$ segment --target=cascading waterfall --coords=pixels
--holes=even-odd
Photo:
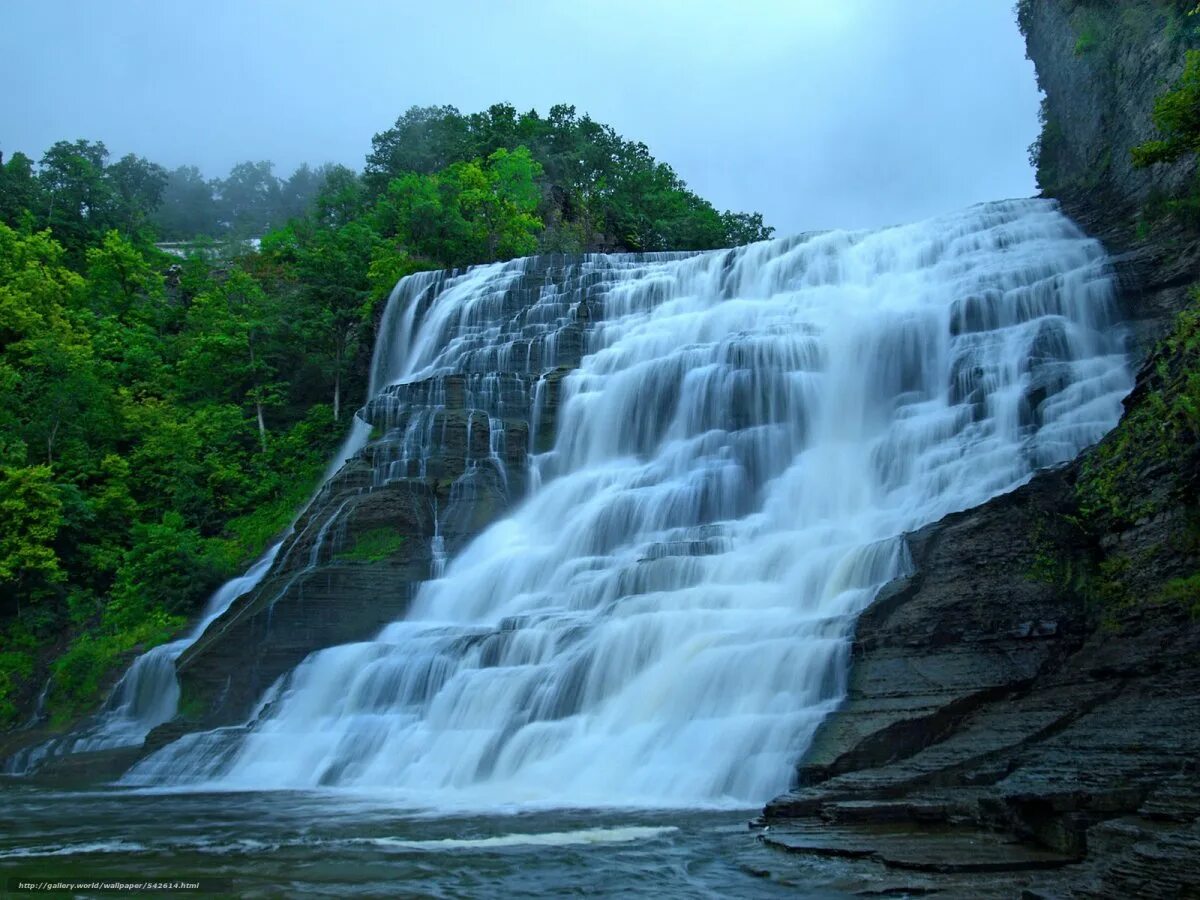
[[[29,748],[6,761],[4,774],[26,774],[50,757],[73,753],[92,752],[140,745],[152,729],[168,721],[176,714],[179,694],[175,663],[179,656],[202,635],[207,626],[227,610],[236,599],[253,589],[269,569],[281,545],[276,543],[246,573],[226,582],[211,596],[199,621],[184,637],[153,648],[137,657],[110,693],[99,713],[79,731]]]
[[[189,633],[182,638],[154,648],[137,658],[111,693],[94,726],[75,739],[69,752],[76,753],[139,745],[153,728],[171,719],[177,711],[179,688],[175,672],[175,660],[203,634],[208,625],[226,611],[234,601],[254,588],[270,568],[281,545],[276,543],[243,575],[228,581],[212,595],[199,622]]]
[[[248,727],[190,735],[144,760],[125,783],[250,789],[331,786],[389,788],[411,805],[755,805],[784,789],[816,726],[843,696],[848,640],[855,616],[881,586],[911,565],[900,535],[1020,485],[1038,468],[1068,460],[1114,426],[1131,383],[1103,250],[1044,200],[990,203],[918,224],[872,232],[829,232],[699,255],[584,256],[549,273],[534,305],[515,311],[506,285],[530,265],[520,260],[451,277],[418,275],[398,286],[384,319],[375,367],[392,373],[398,388],[376,378],[372,392],[411,397],[453,372],[465,375],[479,413],[502,423],[498,387],[487,388],[487,372],[514,372],[530,406],[531,447],[537,450],[547,408],[547,372],[560,364],[564,304],[583,331],[582,359],[561,378],[553,439],[530,457],[529,495],[423,584],[409,613],[370,641],[317,651],[271,688]],[[402,450],[375,462],[377,483],[420,469],[433,420],[396,415]]]

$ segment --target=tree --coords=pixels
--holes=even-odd
[[[105,169],[105,176],[112,186],[111,192],[114,202],[112,214],[113,226],[127,235],[133,235],[144,227],[161,203],[168,177],[165,168],[132,154],[128,154]]]
[[[344,166],[332,164],[324,168],[322,183],[315,199],[315,218],[319,224],[336,228],[347,224],[362,214],[365,206],[365,195],[362,183],[354,171]]]
[[[544,227],[536,212],[541,195],[535,181],[543,172],[541,165],[534,160],[526,147],[518,146],[511,152],[503,148],[495,150],[488,158],[484,170],[485,179],[480,193],[468,193],[464,198],[464,214],[469,217],[478,216],[486,230],[486,249],[482,260],[505,259],[532,254],[537,250],[537,234]]]
[[[113,225],[113,189],[104,172],[108,151],[103,143],[79,140],[72,142],[61,141],[54,144],[42,158],[38,177],[47,206],[42,219],[53,231],[56,237],[72,254],[79,253],[94,235],[102,233]]]
[[[295,270],[302,288],[303,331],[327,361],[332,384],[332,412],[334,420],[340,420],[344,380],[348,363],[363,336],[363,322],[368,317],[371,292],[369,273],[380,238],[363,222],[352,222],[335,229],[318,229],[303,241],[295,240],[291,249],[295,260]]]
[[[137,321],[159,326],[163,323],[166,315],[162,276],[151,268],[140,251],[113,229],[105,234],[98,246],[91,247],[86,252],[89,293],[94,311],[101,316],[114,316],[126,322]]]
[[[54,545],[62,521],[61,510],[62,503],[49,466],[39,466],[0,469],[0,585],[9,585],[4,594],[15,599],[16,611],[20,613],[20,596],[39,597],[49,585],[62,581],[64,577]]]
[[[738,246],[770,239],[775,231],[774,227],[764,225],[762,213],[737,213],[727,210],[721,217],[725,237],[730,246]]]
[[[454,106],[424,107],[413,106],[396,120],[392,128],[377,134],[372,138],[372,151],[367,157],[365,175],[380,194],[392,179],[405,173],[432,174],[471,156],[472,144],[468,123]]]
[[[1148,141],[1131,149],[1134,167],[1143,168],[1162,162],[1173,162],[1185,155],[1200,150],[1200,50],[1190,50],[1186,53],[1185,70],[1172,89],[1158,96],[1155,101],[1152,116],[1154,123],[1165,138]]]
[[[0,221],[13,227],[18,227],[26,215],[32,215],[44,208],[42,202],[41,187],[35,174],[33,161],[23,153],[17,152],[7,162],[0,166]]]
[[[199,169],[194,166],[181,166],[168,174],[162,193],[162,202],[151,218],[162,239],[174,241],[186,240],[201,236],[217,236],[221,231],[213,185],[204,179]]]
[[[219,584],[223,574],[207,543],[194,528],[188,528],[180,513],[167,511],[159,522],[136,524],[133,529],[131,546],[125,553],[112,590],[112,599],[106,614],[111,624],[132,629],[138,628],[151,610],[160,609],[170,614],[189,614]]]
[[[277,339],[280,313],[276,299],[267,295],[249,274],[236,269],[223,284],[195,298],[188,312],[184,337],[184,348],[179,365],[186,389],[190,394],[221,399],[250,406],[253,410],[263,450],[267,443],[266,409],[278,404],[280,398]]]
[[[305,215],[312,206],[322,189],[328,168],[313,169],[305,163],[298,167],[288,179],[280,184],[279,208],[276,221],[280,223]]]
[[[220,217],[238,237],[260,236],[272,227],[283,223],[279,214],[280,181],[273,175],[273,164],[268,161],[238,163],[232,168],[227,178],[218,182]]]
[[[524,146],[511,151],[497,150],[485,161],[457,162],[436,175],[425,176],[409,173],[393,180],[374,211],[373,223],[383,237],[394,237],[418,255],[446,267],[470,265],[498,259],[506,259],[537,252],[536,235],[544,226],[535,213],[541,196],[535,182],[542,169]]]
[[[97,379],[83,301],[84,280],[64,266],[64,250],[45,232],[24,236],[0,224],[0,359],[9,374],[10,388],[0,400],[7,411],[5,418],[16,425],[31,456],[49,464],[54,463],[64,443],[69,441],[72,459],[86,468],[88,430],[94,427],[99,436],[107,432],[101,386]]]

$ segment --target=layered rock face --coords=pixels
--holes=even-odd
[[[559,382],[580,360],[587,309],[571,311],[578,279],[568,258],[548,256],[459,273],[439,273],[409,279],[405,296],[393,296],[381,333],[401,335],[396,344],[384,339],[376,353],[373,397],[358,414],[367,440],[327,482],[296,523],[266,579],[211,626],[178,660],[181,718],[152,734],[146,745],[151,749],[184,731],[244,721],[268,686],[317,648],[367,639],[404,613],[418,584],[439,571],[441,564],[527,492],[528,451],[549,446],[554,434]],[[441,294],[481,287],[487,315],[441,323],[454,358],[423,358],[418,346],[405,358],[404,337]],[[386,387],[395,377],[417,371],[417,380]],[[510,340],[498,343],[488,329],[506,329]],[[548,282],[562,293],[543,291]]]
[[[1166,454],[1139,454],[1130,448],[1148,437],[1123,426],[1066,469],[1040,474],[1018,491],[909,535],[915,573],[886,587],[858,620],[846,702],[818,731],[797,772],[795,789],[766,806],[765,840],[791,851],[859,859],[850,883],[881,891],[932,891],[973,896],[1200,897],[1200,780],[1196,756],[1200,741],[1200,597],[1181,596],[1179,585],[1200,570],[1196,516],[1200,452],[1186,427]],[[1198,271],[1196,234],[1170,219],[1138,225],[1148,200],[1185,191],[1195,171],[1194,158],[1149,172],[1131,167],[1130,147],[1157,136],[1150,115],[1154,98],[1180,75],[1185,47],[1175,3],[1032,0],[1018,6],[1046,101],[1040,177],[1046,192],[1113,251],[1123,305],[1133,330],[1132,355],[1147,360],[1126,403],[1126,419],[1162,408],[1164,383],[1178,374],[1186,351],[1179,340],[1153,348],[1188,302]],[[1127,519],[1082,508],[1083,490],[1110,459],[1129,460],[1120,477],[1143,511]]]
[[[1043,194],[1060,200],[1065,211],[1089,233],[1103,241],[1113,257],[1124,287],[1125,313],[1135,332],[1136,352],[1145,355],[1163,333],[1173,314],[1185,305],[1200,262],[1200,245],[1193,234],[1171,220],[1146,221],[1145,208],[1154,198],[1168,198],[1190,189],[1197,171],[1194,156],[1148,169],[1134,169],[1130,149],[1160,136],[1152,118],[1155,98],[1178,79],[1183,70],[1185,50],[1195,42],[1181,4],[1162,0],[1026,0],[1018,5],[1019,17],[1044,98],[1044,128],[1039,143],[1038,177]]]

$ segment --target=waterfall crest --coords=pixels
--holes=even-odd
[[[369,641],[317,651],[271,688],[248,726],[186,736],[138,764],[125,783],[249,789],[331,786],[389,788],[413,805],[756,805],[784,789],[817,724],[842,698],[853,619],[881,586],[910,566],[900,535],[1018,486],[1037,469],[1070,459],[1114,426],[1131,383],[1103,250],[1044,200],[991,203],[913,225],[870,232],[829,232],[697,255],[593,256],[551,262],[531,304],[510,288],[530,268],[527,260],[408,278],[396,287],[382,323],[367,417],[393,434],[392,451],[372,455],[376,487],[398,477],[422,476],[439,418],[413,409],[418,394],[430,410],[450,378],[458,378],[490,435],[468,470],[504,470],[506,431],[519,408],[529,445],[526,499],[457,554],[436,564],[405,617]]]

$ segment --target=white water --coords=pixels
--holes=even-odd
[[[589,257],[546,285],[533,307],[514,316],[504,293],[527,262],[482,267],[457,278],[402,281],[386,314],[375,366],[407,384],[452,371],[511,370],[532,328],[551,346],[539,369],[528,369],[536,423],[542,394],[536,375],[554,363],[552,310],[591,298],[585,359],[563,382],[555,444],[533,460],[533,495],[447,563],[443,576],[423,585],[410,613],[372,641],[315,652],[276,687],[250,728],[187,736],[134,768],[126,782],[261,789],[329,785],[395,790],[404,803],[433,806],[758,804],[783,789],[814,728],[843,696],[847,640],[856,613],[909,563],[900,535],[1023,483],[1035,469],[1069,459],[1112,427],[1131,383],[1102,251],[1046,201],[986,204],[927,222],[870,233],[834,232],[687,257]]]
[[[256,586],[269,569],[281,544],[275,544],[243,575],[226,582],[211,596],[199,621],[187,635],[174,641],[155,647],[136,658],[110,693],[101,710],[84,729],[66,737],[53,739],[25,750],[6,761],[4,774],[26,774],[50,757],[73,753],[98,751],[140,745],[151,730],[173,718],[177,710],[179,689],[174,661],[201,636],[208,625],[226,611],[233,602]]]
[[[77,737],[67,752],[77,753],[140,745],[152,729],[174,717],[177,710],[179,687],[175,670],[175,660],[203,634],[208,625],[225,612],[235,600],[253,589],[269,570],[282,544],[276,543],[246,573],[225,583],[211,596],[199,621],[188,634],[179,639],[156,647],[138,657],[116,685],[93,726]]]

